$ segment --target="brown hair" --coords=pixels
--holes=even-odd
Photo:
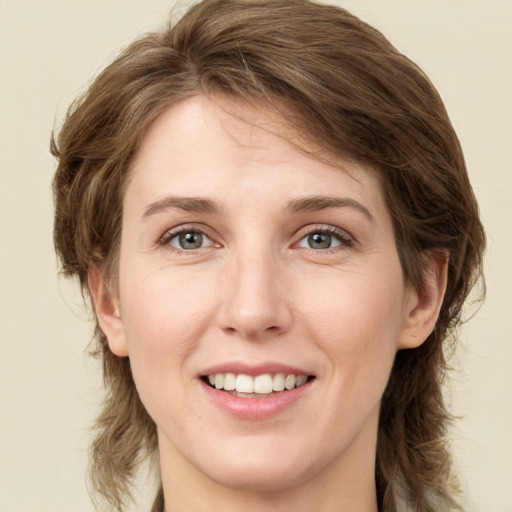
[[[405,278],[420,290],[422,286],[424,255],[429,252],[449,252],[448,286],[436,328],[419,348],[399,351],[382,401],[375,472],[380,511],[394,511],[398,494],[418,512],[457,506],[450,480],[450,454],[445,442],[449,418],[440,389],[447,367],[445,357],[447,339],[460,322],[463,303],[481,273],[481,260],[485,239],[459,143],[440,98],[428,78],[377,31],[341,8],[316,4],[303,0],[206,0],[191,8],[178,23],[161,32],[148,34],[132,44],[98,76],[85,94],[72,106],[57,139],[52,139],[52,153],[60,160],[53,183],[56,208],[54,239],[64,274],[78,277],[85,292],[90,266],[100,263],[111,283],[115,283],[124,189],[131,161],[147,128],[165,108],[195,94],[224,95],[247,102],[263,101],[283,111],[282,104],[292,105],[297,126],[332,154],[354,159],[377,168],[394,224],[397,247]],[[92,445],[92,487],[118,510],[122,510],[140,461],[156,449],[156,429],[136,393],[128,358],[118,358],[110,352],[104,334],[96,327],[107,393],[103,411],[97,422],[97,437]]]

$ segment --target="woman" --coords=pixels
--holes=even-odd
[[[142,460],[158,452],[162,487],[153,510],[258,510],[374,511],[459,509],[445,439],[449,417],[439,389],[446,369],[444,355],[451,332],[460,322],[462,304],[480,274],[484,235],[459,144],[439,96],[424,74],[375,30],[343,10],[299,0],[205,0],[194,7],[174,26],[134,42],[100,75],[73,108],[51,149],[60,162],[53,182],[56,203],[55,242],[66,275],[75,276],[92,299],[108,395],[92,448],[92,487],[119,511],[130,498],[130,484]]]

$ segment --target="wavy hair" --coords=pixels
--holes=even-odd
[[[405,279],[419,290],[423,283],[425,254],[440,251],[449,254],[448,283],[437,326],[420,347],[398,352],[382,399],[375,472],[379,509],[383,512],[394,512],[400,499],[419,512],[458,507],[451,475],[447,431],[450,419],[440,389],[447,370],[446,354],[451,350],[454,329],[460,324],[464,301],[480,276],[485,237],[461,148],[440,97],[424,73],[374,29],[342,8],[317,4],[304,0],[205,0],[192,7],[178,22],[135,41],[98,75],[85,94],[73,104],[58,135],[52,137],[51,149],[58,162],[53,184],[55,203],[54,241],[64,275],[77,276],[86,294],[88,272],[98,263],[113,287],[116,281],[123,197],[131,162],[148,127],[168,107],[194,95],[222,95],[246,102],[264,101],[287,117],[303,134],[313,138],[332,155],[351,158],[376,168],[391,213],[399,256]],[[96,337],[107,392],[102,413],[96,422],[96,438],[92,444],[90,473],[93,490],[121,512],[130,499],[133,479],[142,460],[157,449],[156,428],[137,395],[128,358],[114,357],[103,334],[96,323]]]

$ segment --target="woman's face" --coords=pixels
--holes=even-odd
[[[104,326],[112,351],[120,356],[129,355],[136,385],[145,407],[157,425],[163,470],[213,481],[233,488],[263,490],[290,488],[327,474],[346,472],[355,482],[359,473],[373,472],[379,405],[397,349],[411,344],[410,315],[418,296],[404,285],[390,218],[379,183],[369,169],[347,161],[344,171],[305,155],[293,147],[278,116],[258,108],[241,110],[226,100],[216,102],[198,96],[178,104],[159,117],[145,137],[135,159],[124,202],[118,293],[110,327]],[[242,113],[245,120],[225,112],[230,108]]]

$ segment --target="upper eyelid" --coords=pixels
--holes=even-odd
[[[316,232],[325,232],[331,234],[336,234],[342,237],[350,238],[352,241],[356,241],[356,239],[350,232],[345,229],[335,226],[327,224],[310,224],[305,226],[298,231],[298,236],[303,237]]]
[[[192,232],[200,232],[209,236],[213,236],[210,234],[214,231],[207,226],[201,223],[185,223],[165,230],[162,236],[163,237],[167,235],[174,235],[189,231]]]

